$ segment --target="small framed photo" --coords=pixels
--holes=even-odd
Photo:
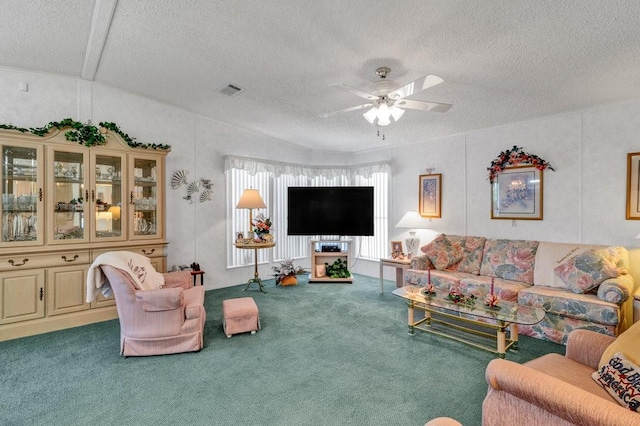
[[[402,242],[400,241],[391,241],[391,250],[392,258],[396,259],[397,258],[402,255],[403,255],[403,249]]]
[[[442,197],[441,190],[442,175],[440,174],[419,175],[419,207],[418,212],[422,217],[437,218],[441,218],[441,201]]]
[[[316,266],[316,278],[322,278],[326,276],[326,269],[324,264],[319,264],[317,265]]]
[[[236,243],[243,243],[244,239],[244,235],[243,232],[237,232],[236,237]]]
[[[506,219],[543,220],[543,171],[533,166],[515,166],[505,168],[502,172],[498,173],[492,185],[492,204],[491,219]]]
[[[627,189],[626,212],[626,220],[640,220],[640,152],[635,153],[629,153],[627,156]]]

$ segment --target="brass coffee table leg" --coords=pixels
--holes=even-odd
[[[413,335],[415,334],[414,325],[414,302],[412,301],[408,301],[408,333],[409,335]]]
[[[507,322],[500,320],[498,320],[498,326],[496,331],[497,337],[496,335],[497,341],[497,353],[500,358],[505,358],[506,348],[506,334]]]
[[[518,351],[518,328],[517,324],[513,323],[511,323],[509,327],[510,327],[510,339],[513,343],[510,349],[515,350],[513,351]]]

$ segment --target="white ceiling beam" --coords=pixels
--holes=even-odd
[[[109,30],[117,3],[117,0],[96,0],[93,18],[86,51],[84,61],[81,78],[88,80],[92,80],[95,78]]]

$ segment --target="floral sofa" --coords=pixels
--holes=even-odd
[[[543,308],[547,313],[542,322],[531,326],[520,325],[518,333],[564,344],[570,331],[577,329],[588,329],[615,337],[633,323],[633,300],[634,280],[628,273],[629,254],[625,248],[575,244],[543,242],[527,240],[490,239],[482,237],[440,234],[436,239],[421,248],[423,255],[414,257],[405,276],[407,284],[425,286],[431,281],[437,296],[445,297],[452,291],[457,291],[467,296],[473,295],[482,303],[490,292],[491,282],[500,305],[507,306],[516,304]]]

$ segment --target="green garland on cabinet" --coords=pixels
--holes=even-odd
[[[15,130],[24,133],[31,133],[38,136],[43,137],[52,129],[72,128],[64,133],[66,140],[79,143],[88,147],[106,144],[106,138],[101,128],[107,129],[118,134],[130,147],[136,148],[169,150],[171,146],[166,144],[146,143],[139,142],[122,131],[115,123],[109,122],[103,122],[99,123],[100,128],[90,124],[85,124],[74,120],[69,117],[58,122],[53,121],[43,127],[35,128],[23,128],[7,124],[0,124],[0,129]]]

